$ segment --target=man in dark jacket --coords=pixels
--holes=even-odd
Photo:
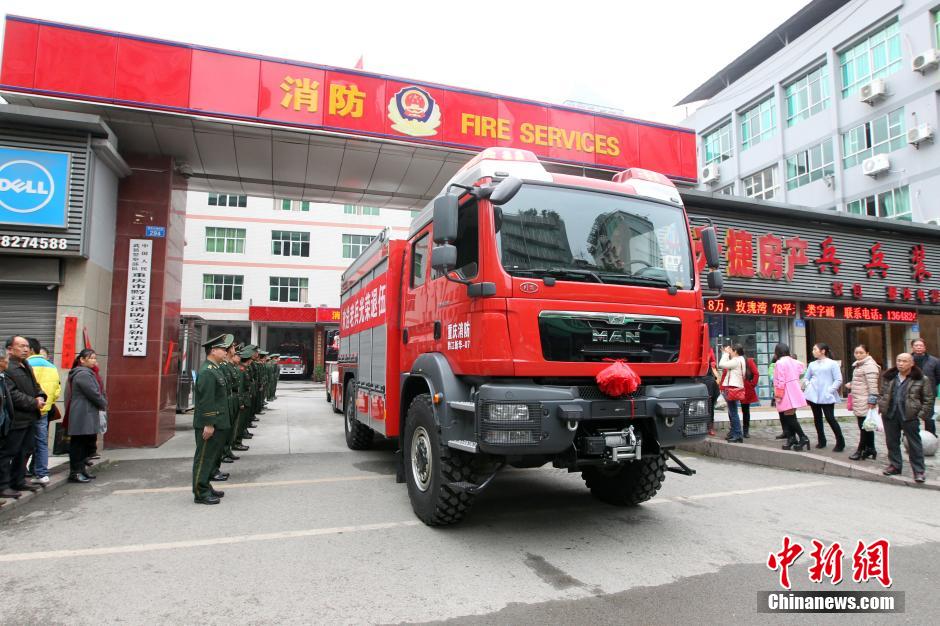
[[[0,447],[0,497],[9,498],[19,498],[23,490],[36,491],[39,487],[25,484],[25,462],[31,451],[34,437],[33,430],[45,404],[46,396],[37,381],[27,360],[29,353],[29,343],[23,336],[14,336],[7,339],[6,346],[9,357],[9,364],[5,373],[4,382],[13,404],[13,413],[10,431]]]
[[[907,437],[908,453],[915,482],[925,482],[925,467],[923,449],[920,434],[919,422],[932,414],[935,395],[934,384],[917,367],[911,354],[901,353],[896,358],[896,367],[887,370],[883,375],[882,394],[878,402],[878,408],[882,416],[890,464],[882,473],[886,476],[902,474],[901,434]]]
[[[927,345],[925,340],[919,338],[912,341],[912,347],[914,363],[922,372],[927,377],[932,381],[935,396],[937,391],[937,385],[940,384],[940,359],[931,355],[927,351]],[[929,416],[925,421],[925,429],[936,436],[936,427],[932,407]]]

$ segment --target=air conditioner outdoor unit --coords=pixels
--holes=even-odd
[[[862,166],[864,174],[874,177],[882,173],[889,171],[890,167],[890,160],[886,155],[880,154],[864,160]]]
[[[926,224],[930,225],[939,226],[940,226],[940,218],[932,218],[934,219],[927,220]]]
[[[934,130],[930,125],[925,123],[910,129],[907,132],[907,142],[916,147],[921,143],[925,141],[932,140],[934,135]]]
[[[720,177],[720,169],[718,164],[710,164],[702,168],[701,173],[701,179],[703,184],[713,184],[719,181]]]
[[[935,69],[940,65],[940,51],[933,48],[927,50],[914,57],[912,61],[912,69],[923,74],[924,73],[930,70]]]
[[[887,96],[886,83],[884,79],[876,79],[867,84],[862,86],[860,90],[860,101],[865,103],[872,104]]]

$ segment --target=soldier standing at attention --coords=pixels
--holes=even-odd
[[[236,355],[237,383],[238,409],[235,426],[232,435],[232,451],[246,451],[250,448],[242,442],[247,429],[247,425],[250,417],[249,410],[248,381],[246,361],[251,355],[251,350],[244,346]]]
[[[280,374],[280,366],[279,364],[280,354],[271,354],[272,366],[272,379],[271,400],[276,399],[277,386]]]
[[[207,354],[207,359],[201,366],[196,380],[193,424],[195,433],[196,448],[193,466],[193,486],[194,502],[198,504],[218,504],[224,492],[214,490],[210,483],[210,477],[224,447],[231,421],[229,412],[228,389],[226,379],[219,366],[225,358],[226,352],[234,341],[234,337],[229,334],[218,336],[203,344]]]
[[[220,369],[227,379],[228,389],[229,413],[232,426],[229,430],[228,436],[221,456],[215,470],[219,471],[222,462],[228,463],[232,463],[240,458],[234,454],[231,447],[233,434],[238,411],[239,401],[237,394],[237,368],[233,361],[236,359],[236,347],[234,343],[227,349],[225,358],[220,365]]]

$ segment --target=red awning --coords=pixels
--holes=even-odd
[[[272,306],[249,306],[249,317],[251,321],[309,323],[338,323],[340,316],[339,309],[324,307],[294,307]]]

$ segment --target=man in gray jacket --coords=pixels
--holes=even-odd
[[[905,436],[908,444],[908,455],[912,467],[914,480],[920,483],[925,482],[925,464],[919,422],[932,413],[935,396],[935,386],[915,365],[911,354],[901,353],[896,358],[896,367],[885,371],[882,378],[882,394],[878,402],[878,408],[883,418],[885,439],[888,450],[890,464],[882,473],[887,476],[902,474],[901,436]]]

